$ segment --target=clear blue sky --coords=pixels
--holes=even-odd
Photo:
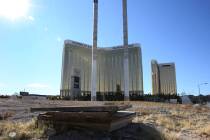
[[[12,20],[0,15],[0,94],[11,94],[25,89],[31,93],[46,94],[59,94],[61,71],[63,40],[68,39],[74,40],[90,44],[92,44],[92,0],[30,0],[30,7],[25,17],[22,17]],[[202,86],[201,91],[204,94],[210,94],[210,0],[128,0],[129,34],[129,43],[140,43],[142,46],[144,78],[144,87],[145,93],[151,92],[151,70],[150,63],[151,59],[155,59],[159,62],[175,62],[177,74],[177,85],[179,93],[183,91],[196,95],[198,92],[197,83],[209,82],[209,85]],[[99,46],[110,46],[122,44],[122,19],[121,0],[99,0]]]

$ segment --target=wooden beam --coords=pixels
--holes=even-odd
[[[105,131],[109,131],[110,132],[121,128],[127,125],[132,122],[132,120],[136,113],[127,111],[120,112],[120,111],[113,114],[111,114],[108,112],[49,112],[41,114],[38,117],[38,122],[42,123],[51,124],[54,126],[67,126],[67,128],[76,127],[87,128],[95,130]]]
[[[57,107],[41,108],[30,108],[30,111],[33,112],[40,112],[53,111],[70,112],[116,112],[120,110],[124,110],[133,107],[130,105],[105,105],[101,106],[77,106],[61,107]]]

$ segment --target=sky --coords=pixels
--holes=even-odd
[[[20,91],[26,91],[37,94],[48,94],[59,95],[61,76],[62,52],[64,40],[69,39],[81,42],[88,44],[92,44],[92,31],[93,9],[92,0],[0,0],[0,94],[13,94]],[[182,93],[198,95],[198,84],[209,83],[208,85],[201,85],[201,93],[205,95],[210,94],[210,13],[210,0],[128,0],[128,15],[129,43],[140,43],[142,50],[144,85],[145,93],[151,93],[151,60],[155,59],[160,63],[171,62],[175,62],[176,66],[177,85],[178,93]],[[123,43],[122,36],[122,0],[99,0],[99,27],[98,46],[105,46],[121,45]],[[13,1],[12,5],[7,3]]]

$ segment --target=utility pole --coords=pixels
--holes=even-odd
[[[127,12],[127,0],[122,0],[123,10],[123,34],[124,50],[124,94],[125,100],[129,100],[129,67],[128,60],[129,62],[128,57],[128,27]]]
[[[92,66],[91,81],[91,101],[95,101],[96,99],[96,84],[97,80],[96,82],[97,78],[96,80],[97,72],[97,40],[98,24],[98,0],[93,0],[94,12],[94,17],[93,21],[94,19],[93,28],[93,39],[92,54]]]

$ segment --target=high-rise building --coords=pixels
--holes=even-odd
[[[152,91],[153,95],[163,94],[164,95],[173,95],[177,94],[176,76],[175,63],[164,63],[158,64],[156,60],[152,60],[151,64],[152,74]]]
[[[63,54],[62,78],[61,83],[61,88],[60,92],[61,96],[66,97],[66,96],[75,99],[79,96],[86,94],[91,94],[91,75],[92,51],[91,53],[92,46],[70,40],[66,40],[64,45]],[[97,67],[96,78],[96,93],[106,94],[111,93],[115,94],[119,90],[124,94],[125,89],[124,88],[124,84],[125,80],[124,75],[124,46],[117,46],[113,47],[104,47],[96,49],[97,53],[97,62],[96,69]],[[129,74],[129,94],[143,94],[143,81],[142,60],[141,49],[139,44],[132,44],[128,46],[128,52]]]
[[[123,93],[126,100],[129,100],[129,94],[143,94],[143,83],[142,60],[141,49],[139,44],[128,44],[128,32],[127,9],[127,0],[122,0],[123,18],[123,45],[121,46],[106,48],[98,48],[97,39],[98,41],[98,0],[93,0],[93,6],[94,12],[93,17],[93,42],[92,46],[70,40],[66,40],[64,45],[63,56],[62,76],[61,85],[61,90],[60,92],[61,96],[68,96],[74,99],[83,94],[91,93],[91,100],[96,100],[96,93],[106,94],[107,93],[116,93],[117,91]]]
[[[153,95],[156,95],[160,93],[160,80],[159,71],[158,64],[156,60],[152,60],[151,64],[152,74],[152,91]]]

